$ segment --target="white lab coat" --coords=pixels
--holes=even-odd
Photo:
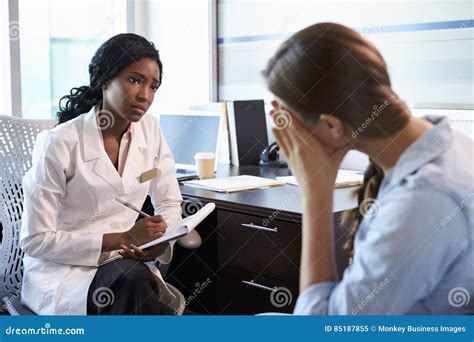
[[[25,254],[22,293],[22,302],[37,314],[46,315],[85,315],[87,311],[87,295],[89,287],[97,271],[99,260],[107,256],[101,252],[102,238],[105,233],[122,232],[130,229],[139,215],[113,199],[117,196],[140,208],[149,193],[156,213],[162,215],[169,226],[181,219],[181,196],[176,178],[174,159],[160,129],[158,119],[148,114],[134,124],[134,131],[122,177],[118,173],[107,155],[93,107],[91,111],[39,135],[33,151],[33,166],[26,174],[23,181],[25,201],[19,242]],[[169,303],[175,298],[164,283],[159,272],[152,263],[146,263],[157,279],[160,286],[160,301]],[[157,178],[141,183],[140,174],[154,167],[158,168]],[[163,255],[157,259],[164,263],[170,262],[173,248],[171,243]]]

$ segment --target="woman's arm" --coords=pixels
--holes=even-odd
[[[116,250],[122,249],[121,245],[129,246],[131,245],[131,241],[129,237],[128,236],[128,232],[124,232],[120,233],[111,233],[105,234],[103,235],[101,252],[110,252]]]
[[[467,286],[467,284],[448,285],[440,283],[457,258],[465,252],[471,242],[465,218],[462,213],[452,216],[458,205],[449,196],[433,188],[427,183],[425,189],[412,190],[404,189],[391,190],[390,199],[379,202],[376,215],[365,220],[365,234],[356,237],[356,248],[352,265],[346,269],[341,282],[324,282],[316,283],[308,287],[300,294],[295,309],[295,314],[328,315],[397,315],[406,314],[417,302],[422,301],[418,309],[425,310],[423,300],[430,301],[429,307],[450,308],[448,292],[456,286]],[[435,288],[446,285],[445,295],[429,297]],[[446,226],[442,222],[447,216],[452,218]]]
[[[66,178],[72,163],[70,159],[71,154],[65,142],[55,132],[44,132],[38,136],[33,152],[32,168],[27,172],[23,180],[24,196],[24,207],[20,237],[20,245],[24,252],[29,256],[48,261],[70,265],[97,266],[101,253],[108,252],[121,249],[121,245],[129,246],[133,244],[140,245],[162,236],[166,229],[166,223],[160,215],[145,218],[137,222],[128,232],[104,234],[100,231],[94,232],[85,228],[71,231],[58,230],[58,216],[60,205],[60,200],[67,195],[66,186]]]
[[[20,233],[20,245],[24,252],[29,256],[53,262],[71,265],[96,266],[102,249],[102,233],[85,231],[68,231],[58,230],[58,214],[60,206],[60,201],[66,194],[66,176],[71,164],[70,158],[71,154],[64,141],[54,132],[49,131],[39,134],[33,150],[32,168],[27,172],[23,180],[24,200],[24,208]]]
[[[333,223],[332,202],[332,189],[326,193],[319,191],[313,196],[303,199],[303,215],[302,238],[301,264],[300,267],[300,292],[313,284],[325,281],[333,281],[337,279],[337,275],[334,251]]]
[[[154,215],[156,216],[146,217],[141,219],[136,222],[132,228],[125,232],[104,234],[102,240],[102,252],[108,252],[121,249],[123,250],[129,248],[134,245],[139,246],[161,237],[166,231],[167,227],[166,223],[161,215]]]
[[[300,292],[313,284],[325,281],[333,281],[337,278],[334,250],[332,205],[333,203],[333,188],[339,166],[348,149],[331,150],[322,145],[312,134],[309,130],[296,116],[286,111],[284,115],[291,116],[291,124],[283,129],[273,129],[273,133],[280,147],[287,158],[293,174],[297,180],[302,195],[303,209],[302,244],[300,279]],[[271,115],[277,114],[278,110],[274,110]]]

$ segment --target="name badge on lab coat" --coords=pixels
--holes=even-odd
[[[144,172],[140,175],[140,183],[143,183],[152,179],[156,177],[157,175],[157,169],[156,167]]]

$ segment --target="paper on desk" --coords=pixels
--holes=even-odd
[[[241,175],[239,176],[235,176],[202,180],[188,181],[181,183],[185,185],[204,189],[218,192],[227,193],[248,190],[252,190],[282,185],[286,184],[279,180],[247,175]]]
[[[363,173],[359,171],[353,170],[339,169],[337,175],[336,180],[334,186],[336,188],[341,188],[355,186],[363,184]],[[297,186],[298,184],[294,176],[287,176],[283,177],[276,177],[277,180],[282,181],[288,184]]]
[[[338,171],[335,183],[335,187],[347,187],[360,185],[363,183],[364,173],[360,171],[352,170],[340,169]]]
[[[164,235],[157,239],[151,241],[138,247],[143,250],[162,243],[171,241],[179,238],[187,234],[193,230],[200,223],[215,209],[215,203],[208,203],[196,213],[183,219],[178,223],[172,227],[168,227]],[[121,258],[122,257],[115,252],[112,257],[104,261],[101,265],[105,264],[114,260]]]

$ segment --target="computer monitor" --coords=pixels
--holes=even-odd
[[[219,154],[220,139],[223,122],[223,115],[219,112],[211,112],[193,111],[191,112],[177,112],[173,113],[169,112],[159,114],[159,118],[162,131],[169,146],[174,156],[177,169],[196,170],[194,157],[197,152],[211,152],[215,153],[215,172],[217,169]]]

